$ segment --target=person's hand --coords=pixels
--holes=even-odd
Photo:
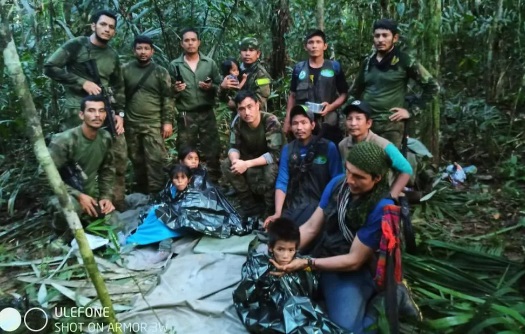
[[[327,102],[322,102],[321,104],[324,106],[322,111],[319,114],[324,117],[325,116],[330,112],[333,110],[331,109],[333,109],[331,104]]]
[[[175,92],[178,93],[186,89],[186,83],[180,81],[176,81],[174,87]]]
[[[409,119],[410,117],[410,115],[407,109],[395,107],[396,108],[391,108],[390,111],[394,113],[393,114],[389,116],[389,120],[394,122],[398,122],[403,120],[405,119]]]
[[[83,211],[92,217],[98,217],[98,215],[97,211],[95,207],[99,205],[98,204],[96,200],[90,196],[83,193],[79,195],[77,199]]]
[[[239,175],[245,173],[246,171],[249,167],[247,162],[243,160],[237,159],[239,160],[232,161],[232,165],[230,169],[231,170],[233,174]]]
[[[199,84],[199,88],[206,91],[211,89],[212,87],[212,82],[209,82],[207,83],[203,81],[199,81],[198,86]]]
[[[238,89],[242,89],[242,88],[244,85],[247,79],[247,73],[244,73],[242,76],[242,78],[240,82],[238,84]]]
[[[124,133],[124,122],[123,118],[117,115],[114,116],[115,123],[115,127],[117,135],[120,135]]]
[[[103,199],[99,201],[100,210],[102,214],[108,214],[114,211],[115,209],[114,205],[113,204],[109,199]]]
[[[96,95],[100,94],[102,90],[101,89],[98,85],[91,81],[87,80],[87,82],[86,80],[82,86],[82,87],[85,92],[90,95]]]
[[[268,225],[274,221],[278,218],[280,218],[281,214],[279,213],[275,213],[275,214],[270,216],[266,218],[263,224],[263,228],[266,229],[267,229]]]
[[[288,264],[284,265],[280,265],[273,259],[269,260],[276,269],[278,271],[273,271],[269,273],[275,276],[281,276],[285,274],[305,269],[308,265],[308,260],[303,258],[295,258],[293,261]]]
[[[223,80],[220,86],[221,88],[226,90],[233,89],[239,89],[239,82],[235,79],[232,78],[228,76],[226,76]]]
[[[169,138],[173,133],[173,128],[172,124],[168,123],[164,124],[163,123],[162,130],[162,135],[163,139]]]

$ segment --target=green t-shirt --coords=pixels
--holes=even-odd
[[[126,95],[126,117],[125,115],[126,126],[131,125],[143,125],[159,127],[163,124],[172,124],[174,107],[170,76],[167,70],[162,66],[151,63],[146,66],[141,66],[135,59],[123,65],[122,70]],[[156,67],[146,80],[131,98],[128,96],[137,85],[142,78],[149,69],[151,65]]]
[[[241,159],[246,160],[253,159],[262,156],[264,156],[268,163],[279,163],[280,155],[284,142],[284,138],[281,126],[276,116],[265,112],[261,112],[261,120],[258,126],[252,129],[238,116],[234,119],[230,136],[230,145],[231,149],[238,151]]]
[[[115,174],[115,170],[111,148],[112,139],[110,135],[107,131],[101,130],[97,133],[97,137],[93,140],[88,139],[83,135],[82,126],[79,126],[54,135],[48,148],[51,156],[57,168],[59,169],[68,163],[78,163],[86,177],[83,184],[84,189],[82,193],[86,194],[97,199],[111,199]],[[77,198],[80,193],[78,190],[68,187],[69,193]]]

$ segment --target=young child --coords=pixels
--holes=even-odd
[[[239,69],[239,65],[236,60],[232,59],[234,58],[230,58],[226,60],[221,64],[221,74],[225,77],[229,76],[230,78],[235,79],[239,82],[238,88],[240,91],[244,85],[246,81],[247,76],[248,75],[244,74],[240,82],[239,80],[239,76],[240,72]]]
[[[237,89],[229,89],[222,94],[219,95],[223,96],[221,99],[222,100],[228,103],[228,107],[232,110],[232,120],[237,113],[233,99],[238,92],[238,91],[242,89],[246,81],[247,77],[246,73],[243,74],[242,78],[239,78],[240,71],[239,70],[240,67],[237,61],[232,58],[230,58],[222,62],[221,67],[221,74],[225,77],[236,80],[238,84],[237,85]],[[224,96],[226,96],[226,99],[224,100]]]
[[[233,299],[238,315],[248,331],[252,333],[346,333],[332,322],[312,300],[317,288],[317,278],[311,270],[306,270],[283,274],[279,276],[275,275],[276,268],[271,264],[272,260],[278,264],[288,264],[296,257],[300,239],[299,229],[293,221],[286,218],[278,218],[268,226],[268,251],[262,251],[260,247],[256,247],[249,252],[247,260],[243,266],[241,282],[233,293]]]
[[[190,146],[184,146],[186,147],[182,147],[179,153],[178,157],[179,159],[179,163],[184,165],[191,169],[192,170],[198,168],[200,163],[200,158],[198,154],[197,150]]]
[[[291,220],[284,218],[280,218],[268,227],[268,248],[269,254],[275,262],[276,262],[280,265],[284,265],[290,263],[295,257],[300,241],[300,235],[299,228]]]
[[[165,223],[158,219],[157,212],[163,204],[158,204],[151,207],[144,218],[142,224],[138,226],[135,232],[126,239],[126,244],[148,245],[159,241],[159,256],[158,261],[165,259],[171,252],[172,239],[183,235],[179,231],[169,228]],[[170,170],[170,174],[171,184],[170,188],[172,192],[171,202],[175,203],[181,199],[190,182],[192,175],[191,171],[189,167],[181,164],[175,164]]]

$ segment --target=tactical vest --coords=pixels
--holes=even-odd
[[[338,211],[341,204],[341,200],[340,195],[342,187],[347,179],[343,176],[334,186],[327,206],[324,210],[325,221],[322,232],[321,238],[312,253],[314,257],[328,257],[346,254],[350,251],[351,242],[347,241],[340,230],[338,220]],[[362,225],[363,224],[352,224],[352,222],[345,221],[354,236]]]
[[[331,179],[328,157],[328,151],[329,141],[323,138],[314,137],[308,145],[305,158],[301,158],[299,141],[295,140],[289,144],[289,151],[288,162],[289,178],[286,197],[284,207],[286,209],[294,209],[301,206],[310,205],[317,206],[325,187]]]
[[[297,88],[295,94],[296,104],[303,104],[308,101],[309,102],[319,103],[326,102],[331,103],[338,97],[336,86],[336,74],[341,70],[337,63],[330,60],[325,60],[320,72],[319,76],[315,85],[313,83],[310,79],[309,66],[308,61],[303,61],[297,64],[294,71],[298,76]]]

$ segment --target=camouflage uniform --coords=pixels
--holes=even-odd
[[[422,96],[417,106],[409,112],[416,115],[439,91],[439,86],[437,82],[425,68],[411,55],[401,51],[396,46],[383,60],[379,66],[377,62],[375,53],[368,57],[363,63],[356,79],[349,93],[356,99],[360,99],[369,103],[372,108],[373,131],[391,142],[400,148],[403,134],[404,122],[391,122],[388,118],[392,113],[390,109],[396,107],[404,107],[408,80],[413,79],[422,89]],[[385,60],[390,62],[383,64]]]
[[[44,74],[56,81],[64,85],[65,93],[64,114],[61,123],[62,131],[79,125],[81,121],[78,115],[81,99],[87,95],[82,86],[87,80],[94,81],[88,74],[86,63],[90,58],[95,60],[101,81],[104,88],[111,88],[114,99],[113,107],[116,113],[123,112],[125,99],[121,73],[121,67],[117,52],[109,46],[99,47],[91,43],[88,37],[78,37],[68,41],[50,56],[44,65]],[[124,209],[125,177],[127,165],[127,150],[125,137],[122,135],[117,137],[112,147],[116,172],[113,196],[113,204],[120,210]]]
[[[178,149],[186,145],[196,147],[199,151],[201,160],[206,164],[211,180],[217,182],[220,177],[220,167],[219,163],[220,151],[220,138],[218,132],[216,119],[213,109],[218,88],[221,82],[221,77],[217,65],[211,58],[207,57],[200,53],[200,58],[194,73],[184,60],[184,56],[182,55],[170,63],[170,71],[173,83],[178,74],[182,75],[183,80],[186,85],[186,89],[175,94],[175,104],[177,111],[177,127],[178,131],[177,144]],[[212,89],[206,91],[199,88],[198,83],[208,78],[212,78]]]
[[[84,214],[78,201],[78,196],[83,193],[92,197],[97,200],[112,198],[113,187],[115,174],[111,137],[107,131],[99,131],[95,140],[89,140],[84,137],[81,126],[76,127],[54,135],[48,148],[52,159],[58,169],[68,164],[73,164],[77,163],[85,176],[82,192],[66,184],[66,187],[71,198],[76,211],[84,222],[92,220],[92,218]],[[67,230],[67,223],[64,218],[59,215],[60,219],[54,221],[54,228],[58,230]],[[56,197],[52,197],[50,201],[50,205],[56,212],[60,212],[61,208]]]
[[[167,159],[167,154],[161,132],[161,124],[172,124],[173,116],[173,104],[170,75],[164,67],[151,63],[146,66],[141,66],[134,60],[123,65],[122,71],[127,98],[125,119],[126,139],[128,147],[128,154],[133,166],[135,179],[137,184],[137,191],[146,194],[159,192],[164,187],[166,180],[163,168]],[[154,66],[153,71],[133,95],[129,96],[150,67]]]
[[[261,112],[261,120],[259,125],[255,129],[251,129],[239,116],[234,120],[231,131],[230,142],[230,152],[234,151],[239,152],[241,160],[250,160],[262,156],[267,160],[267,165],[250,168],[243,174],[239,175],[233,174],[230,170],[231,166],[231,162],[229,158],[224,159],[221,165],[223,174],[237,192],[245,214],[249,213],[253,213],[257,210],[257,206],[254,196],[260,196],[264,198],[264,213],[269,215],[274,213],[274,193],[275,183],[278,172],[278,166],[282,147],[285,142],[281,126],[276,116],[265,112]]]
[[[261,105],[261,111],[267,112],[267,100],[271,93],[271,78],[270,76],[259,60],[247,66],[243,62],[241,65],[239,79],[242,79],[243,74],[247,74],[247,78],[242,90],[249,90],[255,93],[259,100]],[[250,48],[260,51],[259,43],[257,39],[250,37],[243,39],[240,43],[241,51]]]

